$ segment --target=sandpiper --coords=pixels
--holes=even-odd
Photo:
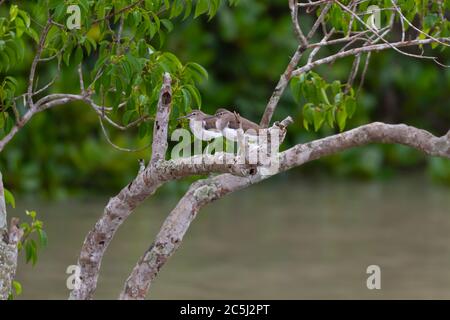
[[[217,130],[216,125],[216,118],[203,112],[199,110],[194,110],[187,115],[179,118],[177,120],[185,119],[189,119],[189,125],[190,129],[194,135],[197,139],[205,141],[209,141],[216,138],[221,137],[222,135],[221,131]]]
[[[223,108],[219,108],[216,112],[214,116],[207,118],[208,121],[215,120],[215,128],[222,132],[223,136],[229,140],[233,141],[237,141],[238,137],[238,129],[242,129],[243,132],[247,138],[251,141],[255,141],[257,138],[258,132],[261,128],[259,125],[243,117],[236,113]]]

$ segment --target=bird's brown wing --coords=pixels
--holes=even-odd
[[[215,118],[211,118],[207,120],[204,120],[205,124],[205,129],[207,130],[216,129],[216,118],[214,117]]]

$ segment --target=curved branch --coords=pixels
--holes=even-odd
[[[165,74],[160,94],[156,117],[154,124],[154,133],[152,149],[152,158],[149,165],[127,186],[122,189],[118,195],[110,199],[104,210],[103,214],[86,237],[78,260],[80,284],[70,293],[70,299],[84,300],[92,298],[95,290],[102,258],[115,233],[121,225],[133,211],[140,204],[166,182],[182,178],[191,175],[209,174],[214,172],[221,173],[230,173],[243,176],[250,173],[252,167],[241,163],[240,158],[234,156],[232,164],[224,153],[217,153],[213,155],[203,155],[164,161],[167,148],[167,131],[172,99],[170,74]]]
[[[159,271],[178,248],[187,230],[201,208],[207,204],[226,195],[266,179],[268,176],[255,175],[248,177],[239,177],[228,174],[218,176],[195,182],[168,216],[151,246],[140,259],[125,283],[120,299],[144,299]],[[402,124],[394,125],[376,122],[366,125],[338,134],[304,144],[297,145],[281,153],[279,172],[283,172],[311,161],[349,149],[373,143],[391,143],[405,145],[416,149],[428,155],[450,158],[450,130],[445,136],[437,137],[426,131]]]
[[[341,58],[355,55],[361,53],[378,51],[390,49],[393,47],[400,48],[398,47],[403,47],[421,45],[433,43],[436,42],[432,39],[415,39],[417,40],[403,41],[386,44],[378,44],[365,46],[347,50],[324,58],[315,61],[305,65],[293,71],[292,75],[297,76],[305,72],[307,72],[320,65],[331,63]],[[444,42],[450,43],[450,38],[440,38],[439,41]]]
[[[297,0],[289,0],[289,7],[291,11],[291,16],[292,22],[296,36],[303,47],[305,47],[309,44],[301,29],[298,19],[298,11]]]

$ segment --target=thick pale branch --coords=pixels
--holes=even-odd
[[[268,178],[268,176],[257,175],[246,177],[240,177],[227,174],[222,175],[195,182],[168,216],[151,246],[140,259],[127,280],[120,296],[121,299],[144,299],[152,283],[159,271],[178,248],[187,230],[201,208],[207,204],[228,194]],[[398,125],[392,125],[377,122],[362,126],[346,132],[292,147],[280,154],[280,162],[279,173],[311,161],[356,147],[374,143],[393,143],[405,145],[416,149],[428,155],[450,158],[450,130],[445,136],[437,137],[426,131],[402,124]]]
[[[191,175],[200,175],[214,173],[230,173],[243,176],[248,173],[246,165],[239,164],[239,158],[234,158],[232,165],[224,161],[224,154],[216,154],[212,155],[201,155],[188,158],[182,158],[175,160],[161,161],[149,166],[134,179],[129,185],[122,189],[118,195],[110,199],[101,218],[97,222],[94,227],[88,234],[82,248],[78,263],[81,269],[80,277],[81,283],[80,287],[73,290],[70,296],[71,299],[91,299],[95,290],[102,258],[107,248],[115,233],[120,226],[133,211],[140,204],[151,195],[163,184],[168,181],[179,179]]]
[[[91,299],[95,290],[102,258],[116,231],[137,206],[156,191],[165,182],[193,175],[209,174],[213,172],[220,173],[230,173],[243,176],[250,172],[250,166],[241,163],[240,158],[234,157],[226,160],[225,154],[219,153],[212,155],[202,155],[165,161],[165,155],[167,148],[167,130],[170,111],[170,106],[172,98],[171,93],[170,76],[166,74],[161,88],[156,119],[154,125],[154,131],[152,155],[152,160],[145,170],[139,173],[135,179],[116,196],[111,198],[104,210],[103,214],[94,227],[88,234],[84,242],[78,262],[80,269],[80,286],[74,289],[70,295],[70,299]]]
[[[154,126],[152,148],[152,154],[151,163],[152,165],[156,163],[161,160],[164,160],[168,145],[167,139],[168,131],[168,125],[171,108],[172,99],[171,78],[169,73],[165,73],[163,77],[163,82],[158,102],[156,118]]]

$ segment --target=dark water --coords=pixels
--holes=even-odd
[[[180,249],[162,270],[148,297],[162,299],[243,298],[280,299],[326,298],[450,298],[450,190],[433,184],[422,178],[408,178],[375,183],[290,180],[269,181],[227,197],[205,208],[191,226]],[[34,268],[21,262],[17,277],[24,287],[22,298],[65,299],[68,295],[65,271],[68,265],[74,264],[85,235],[101,213],[107,197],[97,200],[26,204],[30,208],[36,208],[45,222],[49,238],[49,245]],[[104,259],[96,298],[117,298],[125,280],[138,258],[150,244],[165,216],[176,203],[176,198],[148,201],[134,213],[119,231]],[[381,266],[381,290],[368,290],[366,286],[366,267],[373,264]]]

